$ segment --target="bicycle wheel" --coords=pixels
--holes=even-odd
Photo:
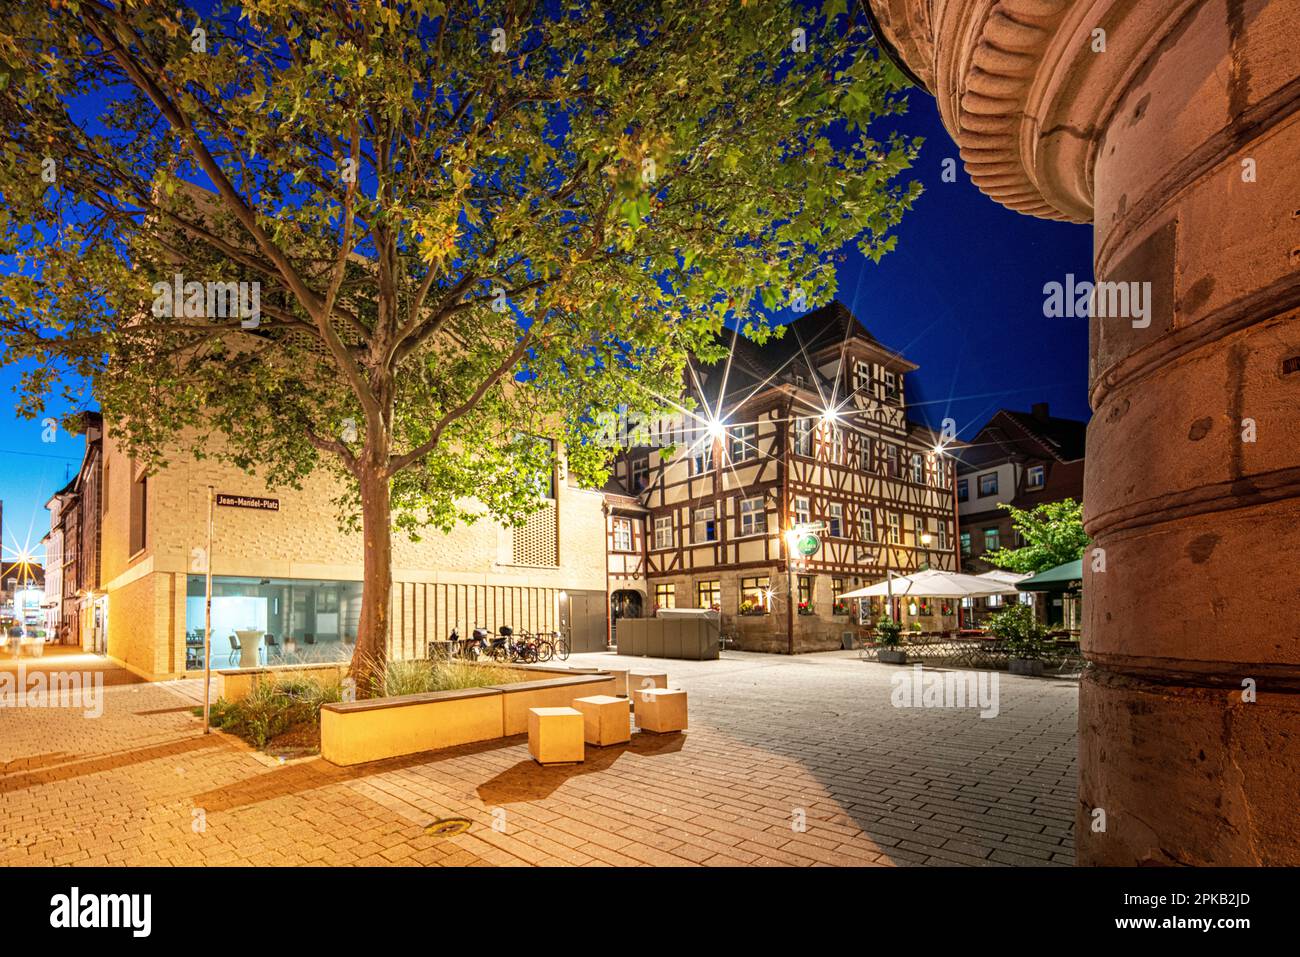
[[[551,660],[555,652],[554,647],[550,641],[545,639],[538,639],[536,647],[536,660],[543,663]]]
[[[569,658],[571,649],[570,648],[569,639],[565,636],[557,636],[555,644],[555,654],[562,660],[566,660]]]

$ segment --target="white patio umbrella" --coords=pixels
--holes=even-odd
[[[1006,584],[1014,585],[1031,577],[1031,574],[1027,574],[1017,573],[1002,569],[995,569],[975,576],[974,577],[982,579],[986,579]]]
[[[993,595],[1018,594],[1015,585],[977,576],[931,569],[900,576],[840,595],[840,600],[887,596],[900,597],[915,596],[937,598],[983,597]]]

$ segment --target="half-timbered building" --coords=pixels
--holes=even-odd
[[[614,474],[644,507],[647,614],[660,607],[714,608],[720,612],[723,632],[742,649],[796,653],[839,647],[854,625],[852,604],[839,595],[896,574],[928,567],[957,569],[954,467],[932,430],[907,418],[907,378],[918,367],[880,343],[837,301],[799,319],[762,345],[728,334],[729,358],[713,365],[693,364],[687,381],[700,406],[676,448],[637,447],[620,455]],[[923,602],[899,608],[903,616],[931,626],[953,626],[956,608]]]

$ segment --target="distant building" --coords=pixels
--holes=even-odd
[[[745,650],[805,652],[840,647],[845,630],[853,630],[852,605],[839,595],[896,574],[928,567],[956,570],[957,559],[953,461],[937,450],[939,435],[907,418],[906,377],[918,367],[876,340],[842,303],[836,302],[791,322],[783,336],[760,345],[742,336],[735,340],[732,358],[713,365],[694,363],[687,384],[707,410],[720,410],[718,425],[688,419],[685,441],[669,455],[659,447],[633,447],[617,460],[615,477],[644,509],[645,578],[625,584],[626,592],[642,591],[645,614],[667,607],[717,608],[723,630]],[[955,627],[957,610],[948,602],[901,607],[903,617],[929,627]],[[837,400],[838,413],[828,417],[827,404]]]
[[[106,597],[100,589],[100,537],[102,501],[103,423],[98,412],[84,412],[74,428],[86,437],[86,450],[77,475],[45,504],[51,515],[51,529],[45,538],[47,575],[44,600],[47,640],[79,646],[86,650],[103,652],[106,621]]]
[[[238,666],[234,633],[251,629],[261,637],[261,661],[344,660],[350,656],[357,632],[362,591],[362,541],[359,533],[340,531],[332,504],[343,490],[326,471],[308,476],[299,489],[269,487],[259,478],[210,457],[199,462],[179,449],[168,455],[169,466],[152,474],[131,458],[108,425],[88,419],[86,460],[74,482],[50,500],[64,550],[61,629],[83,648],[112,657],[146,679],[190,675],[203,669],[208,487],[218,493],[211,561],[213,574],[212,659],[215,668]],[[425,658],[430,641],[444,640],[454,628],[464,637],[474,626],[536,631],[568,630],[575,651],[604,649],[608,630],[606,526],[601,491],[582,488],[569,477],[562,458],[543,489],[543,505],[518,527],[503,527],[485,519],[444,533],[427,530],[419,541],[394,533],[389,655],[395,658]]]
[[[1034,404],[1029,412],[1000,409],[967,445],[957,450],[957,494],[962,571],[978,575],[996,568],[983,558],[989,551],[1022,546],[1013,528],[1008,511],[998,506],[1005,503],[1024,510],[1066,499],[1082,502],[1085,446],[1087,422],[1051,416],[1048,403]],[[1000,604],[999,597],[975,602],[976,617]],[[1044,609],[1047,620],[1060,620],[1060,616]]]
[[[44,624],[44,614],[41,607],[44,595],[44,566],[23,560],[0,564],[0,617],[26,628],[30,632],[34,628],[42,628]]]

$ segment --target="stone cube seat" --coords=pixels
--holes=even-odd
[[[667,733],[680,732],[687,729],[687,692],[681,689],[651,688],[636,691],[633,697],[636,722],[639,729],[656,733]]]
[[[536,707],[529,709],[528,724],[529,752],[539,764],[581,763],[585,758],[583,713],[571,707]]]
[[[626,699],[607,695],[597,695],[574,699],[573,707],[582,713],[584,721],[584,739],[586,743],[603,747],[630,741],[630,717]]]

